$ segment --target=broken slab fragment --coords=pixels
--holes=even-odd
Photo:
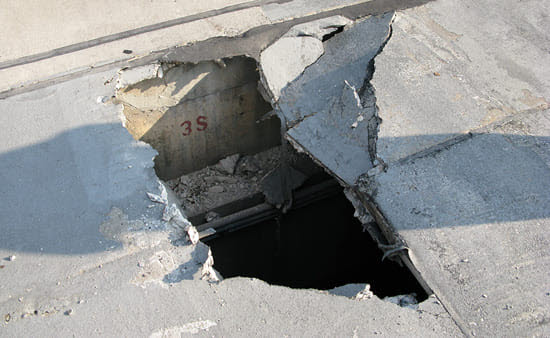
[[[262,71],[267,82],[267,86],[272,94],[273,100],[277,101],[283,88],[302,73],[305,68],[315,62],[323,53],[323,43],[319,40],[315,38],[307,36],[299,36],[297,37],[283,37],[266,49],[261,55]]]
[[[388,13],[383,15],[369,18],[356,23],[324,43],[325,53],[313,64],[306,69],[301,76],[283,89],[277,104],[277,113],[287,129],[285,137],[298,149],[307,153],[335,176],[347,184],[353,185],[358,177],[373,167],[372,147],[377,125],[376,109],[374,102],[374,93],[369,86],[369,82],[373,69],[369,66],[384,44],[390,33],[390,26],[394,13]],[[281,69],[287,65],[281,64]]]

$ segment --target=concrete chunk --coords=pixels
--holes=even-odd
[[[288,129],[286,136],[297,148],[306,152],[337,177],[351,186],[359,176],[372,168],[372,139],[375,135],[372,123],[376,121],[376,108],[374,102],[374,93],[367,82],[373,74],[370,64],[389,35],[390,24],[393,18],[393,12],[381,16],[369,18],[354,25],[326,42],[324,55],[315,63],[306,69],[303,75],[283,89],[278,104],[278,114]]]

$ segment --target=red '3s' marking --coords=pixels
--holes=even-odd
[[[206,121],[207,121],[207,117],[205,116],[198,116],[196,121],[199,126],[198,128],[197,126],[197,131],[204,131],[207,127],[208,125]]]

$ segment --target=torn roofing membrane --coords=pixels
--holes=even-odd
[[[285,137],[299,150],[307,153],[335,176],[348,185],[353,185],[359,176],[373,167],[375,151],[373,149],[377,128],[377,115],[374,94],[369,82],[373,71],[372,62],[390,35],[390,26],[395,13],[391,12],[380,16],[373,16],[348,26],[345,30],[323,43],[324,52],[314,63],[306,67],[300,76],[281,89],[275,104],[277,114],[285,125],[286,130]],[[262,70],[274,67],[269,64],[270,59],[263,59],[260,63]],[[269,72],[263,72],[264,82],[270,83]],[[278,68],[285,69],[287,65],[279,63]],[[287,62],[300,62],[286,57]],[[279,50],[284,54],[287,50]]]

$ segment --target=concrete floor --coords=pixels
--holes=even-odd
[[[238,4],[212,1],[200,3],[152,3],[140,9],[126,7],[124,2],[95,8],[75,4],[58,8],[40,3],[9,2],[3,44],[9,47],[0,57],[0,142],[0,307],[2,336],[177,336],[184,335],[223,336],[280,335],[309,336],[547,336],[550,332],[548,207],[550,203],[549,32],[549,5],[543,1],[520,2],[509,0],[495,4],[489,1],[456,2],[440,0],[428,3],[368,1],[357,4],[323,1],[315,9],[298,0],[278,4],[244,3],[224,14],[208,11]],[[338,54],[340,45],[369,38],[366,21],[346,24],[343,32],[322,43],[324,53],[289,78],[276,103],[279,116],[300,116],[299,124],[286,124],[284,135],[316,159],[367,203],[356,206],[359,216],[369,211],[399,250],[399,254],[413,262],[418,273],[435,293],[414,311],[373,297],[361,300],[311,290],[296,290],[267,284],[252,278],[237,278],[216,282],[208,246],[182,242],[182,228],[168,207],[177,202],[170,194],[156,204],[146,194],[164,195],[153,168],[156,151],[147,144],[134,140],[121,123],[122,107],[111,102],[120,68],[159,60],[186,61],[247,54],[261,60],[261,52],[297,24],[339,14],[351,19],[399,8],[399,12],[374,19],[380,27],[391,25],[391,35],[382,32],[372,46],[379,54],[368,48],[350,48],[357,53]],[[360,170],[347,170],[343,162],[355,163],[337,142],[323,143],[335,129],[352,136],[351,129],[367,147]],[[56,49],[200,13],[212,16],[113,40],[56,53]],[[340,112],[350,127],[327,128],[331,112]],[[304,143],[314,136],[308,125],[318,125],[319,143]],[[350,74],[349,62],[364,67],[339,81],[342,74]],[[301,41],[304,37],[294,33],[284,38]],[[303,107],[320,106],[317,116]],[[322,99],[308,93],[323,88]],[[374,59],[374,73],[369,75],[367,67]],[[62,31],[50,23],[66,22]],[[131,12],[133,20],[116,19]],[[297,43],[295,52],[308,54]]]

